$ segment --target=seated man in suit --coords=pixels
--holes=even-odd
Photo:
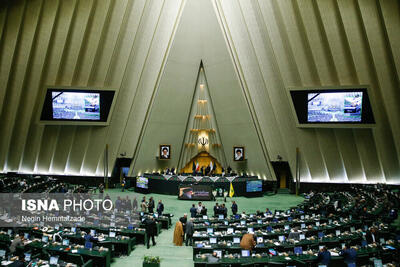
[[[208,256],[207,258],[208,262],[213,263],[219,262],[218,261],[217,253],[215,252],[213,252],[213,254]]]
[[[344,257],[344,261],[347,265],[349,267],[355,267],[357,255],[357,251],[352,247],[348,244],[346,244],[346,245],[342,251],[340,251],[339,255],[343,257]]]
[[[10,248],[10,253],[13,254],[15,253],[16,249],[18,246],[22,246],[24,245],[23,243],[24,237],[24,233],[20,232],[19,235],[16,236],[13,240],[9,248]]]
[[[367,231],[366,235],[366,239],[368,244],[377,243],[379,242],[379,235],[376,228],[374,227],[373,227],[368,231]]]
[[[98,238],[93,236],[89,233],[88,233],[84,236],[85,242],[93,242],[98,241]]]
[[[331,260],[331,253],[327,250],[328,249],[324,246],[320,251],[318,254],[318,262],[319,264],[328,266]]]
[[[288,239],[299,240],[300,238],[300,232],[299,234],[298,230],[296,226],[293,230],[293,232],[290,232],[288,236]]]

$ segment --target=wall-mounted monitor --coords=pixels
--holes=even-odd
[[[114,100],[116,97],[116,90],[104,89],[77,88],[67,87],[47,87],[43,100],[42,111],[40,117],[40,122],[47,124],[67,124],[71,125],[75,124],[96,125],[107,125],[113,108]]]
[[[256,180],[254,181],[246,181],[246,192],[262,192],[262,180]]]
[[[137,177],[136,186],[136,187],[144,189],[148,189],[148,178],[142,177]]]
[[[294,112],[297,118],[297,126],[302,127],[360,127],[372,126],[375,122],[369,97],[367,87],[340,87],[336,88],[328,87],[322,87],[318,88],[304,88],[288,89],[289,95]]]

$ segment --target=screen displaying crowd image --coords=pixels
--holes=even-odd
[[[100,120],[100,93],[69,92],[53,91],[52,94],[52,101],[53,119],[76,120]]]
[[[308,93],[308,116],[307,118],[308,122],[361,122],[362,116],[362,102],[363,92],[330,92],[328,93]]]
[[[148,178],[142,177],[137,177],[137,185],[135,185],[139,188],[146,189],[148,189]]]
[[[262,192],[262,182],[261,180],[258,180],[254,181],[246,181],[246,192]]]

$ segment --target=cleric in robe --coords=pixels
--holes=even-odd
[[[244,159],[244,147],[235,147],[234,150],[234,160],[237,161],[243,161]]]
[[[160,145],[160,159],[170,159],[170,146],[168,145]]]

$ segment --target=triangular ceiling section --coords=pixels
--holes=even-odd
[[[209,89],[202,62],[201,61],[199,68],[198,74],[191,106],[191,110],[188,117],[186,130],[185,133],[185,137],[178,163],[178,170],[182,169],[194,156],[204,151],[208,152],[211,156],[215,157],[218,162],[225,166],[227,165],[223,148],[214,111],[212,100],[209,93]],[[204,164],[209,164],[209,161]]]
[[[185,146],[185,133],[187,128],[197,81],[200,61],[204,64],[204,74],[207,79],[209,98],[212,99],[215,119],[222,146],[221,156],[215,155],[224,164],[239,172],[245,171],[265,179],[272,179],[273,176],[268,163],[268,156],[263,149],[241,86],[212,2],[208,1],[188,0],[185,5],[166,63],[154,101],[140,142],[133,159],[131,168],[132,174],[137,174],[159,171],[165,168],[176,168],[185,164],[183,156],[179,164],[179,159]],[[160,144],[171,144],[171,160],[159,160],[157,157]],[[233,146],[245,146],[246,161],[236,163],[233,158]]]

